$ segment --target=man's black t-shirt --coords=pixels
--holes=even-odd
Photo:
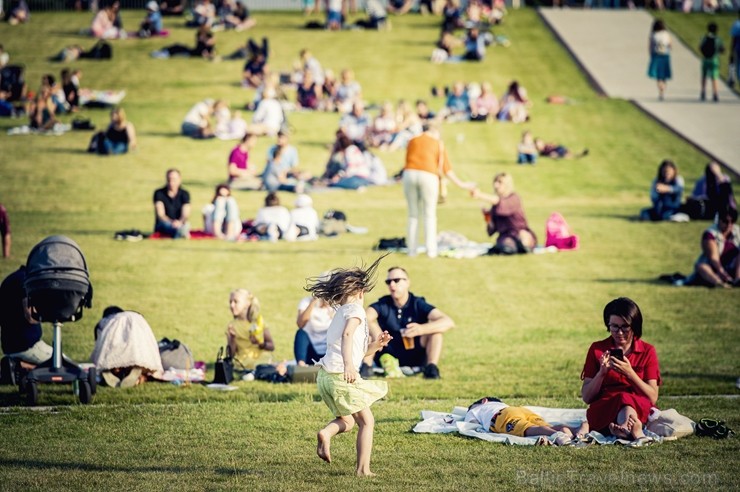
[[[370,306],[378,313],[378,323],[382,331],[388,331],[393,338],[387,347],[383,351],[376,353],[376,362],[382,353],[389,353],[399,359],[401,365],[416,366],[426,365],[426,353],[420,342],[420,337],[415,337],[415,348],[410,350],[405,349],[400,331],[410,323],[417,323],[422,324],[427,323],[429,314],[435,307],[425,301],[424,297],[417,297],[409,292],[409,298],[405,305],[398,308],[390,295],[382,297]]]
[[[166,187],[155,190],[153,198],[154,203],[160,201],[163,203],[165,211],[165,215],[172,220],[178,220],[181,216],[183,205],[190,203],[190,195],[185,189],[180,188],[174,198],[171,198],[167,193],[167,187]],[[155,214],[155,226],[157,221],[156,212]]]

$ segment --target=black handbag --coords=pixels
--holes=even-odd
[[[213,383],[216,384],[229,384],[233,379],[233,369],[234,371],[233,360],[229,348],[226,349],[226,357],[224,357],[224,349],[222,346],[217,353],[217,359],[215,363],[215,373]]]

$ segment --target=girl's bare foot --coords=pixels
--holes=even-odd
[[[615,436],[621,439],[631,439],[630,430],[624,426],[620,426],[615,423],[610,423],[609,428],[610,432]]]
[[[320,431],[317,435],[317,455],[323,460],[331,464],[330,445],[330,437],[326,436]]]
[[[372,477],[377,475],[369,470],[362,470],[358,469],[357,471],[356,469],[356,476],[361,477]]]

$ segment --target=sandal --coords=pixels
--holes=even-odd
[[[639,438],[638,438],[631,442],[629,446],[632,447],[642,447],[647,446],[654,443],[655,441],[654,439],[648,436],[643,436]]]

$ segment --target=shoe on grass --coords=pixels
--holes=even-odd
[[[359,370],[360,375],[363,379],[367,379],[373,376],[374,374],[373,368],[367,364],[363,362],[360,367],[360,372]]]
[[[438,367],[436,364],[428,364],[424,369],[423,375],[424,374],[424,379],[439,379],[441,378]]]
[[[399,360],[391,355],[389,354],[383,354],[380,358],[380,362],[385,372],[385,376],[388,378],[402,378],[406,376],[403,373],[400,368]]]

